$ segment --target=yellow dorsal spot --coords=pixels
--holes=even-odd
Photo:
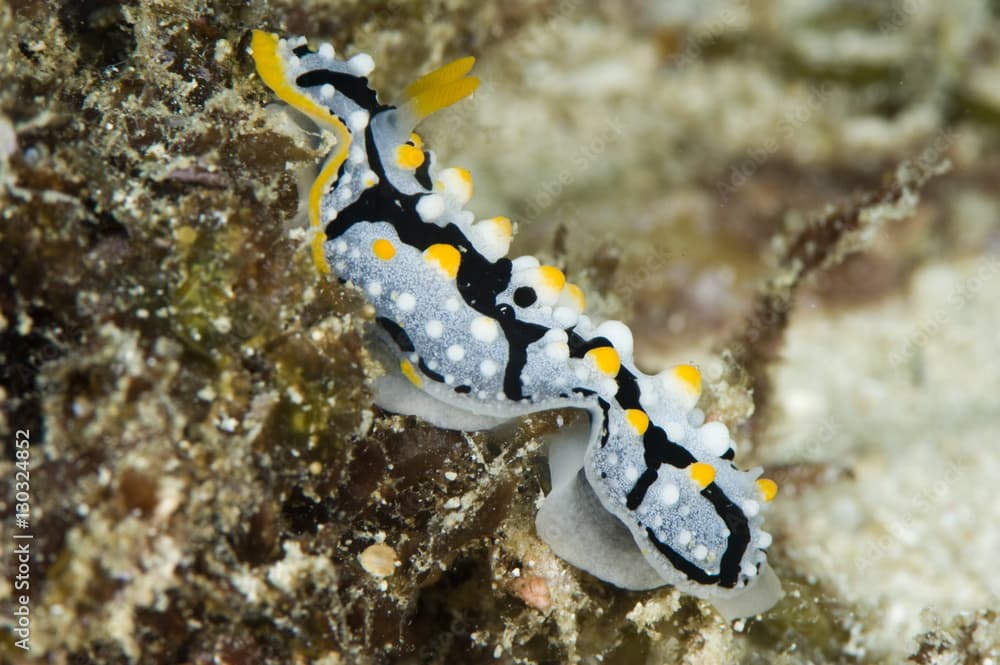
[[[425,250],[424,256],[427,261],[435,264],[448,275],[451,280],[456,278],[461,260],[461,254],[454,246],[446,244],[433,244]]]
[[[490,220],[501,234],[507,239],[513,238],[513,226],[511,221],[508,217],[502,216],[497,216],[490,219]]]
[[[418,122],[435,112],[451,105],[472,94],[478,86],[480,81],[475,77],[468,77],[423,91],[409,100],[407,106],[415,121]]]
[[[423,146],[423,141],[421,137],[415,132],[411,132],[408,139],[413,146],[421,150]]]
[[[323,246],[325,239],[325,234],[316,231],[313,236],[311,243],[312,256],[315,268],[321,273],[330,273],[331,269],[325,257]]]
[[[701,462],[692,463],[688,468],[689,474],[692,479],[699,487],[704,488],[714,481],[716,473],[714,468],[709,464]]]
[[[421,149],[405,143],[397,147],[396,159],[398,167],[409,170],[413,170],[421,166],[424,162],[425,156]]]
[[[408,86],[403,93],[406,98],[413,98],[431,89],[440,87],[463,78],[474,66],[475,58],[471,56],[466,56],[443,66],[419,78]]]
[[[383,239],[376,239],[372,245],[372,252],[380,259],[386,261],[391,260],[395,255],[396,251],[394,245],[389,240]]]
[[[600,347],[588,351],[585,355],[593,361],[599,371],[608,376],[616,376],[620,369],[621,364],[619,355],[615,349],[611,347]]]
[[[762,494],[765,502],[770,502],[776,496],[778,489],[777,483],[771,479],[765,478],[761,478],[756,481],[756,483]]]
[[[628,409],[625,413],[627,420],[633,428],[639,435],[643,435],[646,431],[649,425],[649,417],[641,409]]]
[[[308,204],[310,225],[315,228],[321,227],[320,209],[322,198],[336,179],[340,167],[347,157],[351,142],[350,134],[345,125],[327,109],[318,104],[289,81],[285,73],[285,63],[280,52],[280,42],[277,35],[254,29],[250,48],[257,72],[263,82],[281,99],[309,117],[320,127],[333,132],[337,139],[335,150],[326,160],[310,189]],[[314,240],[313,249],[313,259],[319,272],[329,272],[329,268]]]
[[[571,283],[567,283],[565,287],[567,293],[576,306],[579,312],[583,312],[585,308],[585,296],[581,288],[575,284]]]
[[[674,368],[675,376],[694,394],[701,394],[701,375],[699,370],[693,365],[679,365]]]
[[[421,387],[422,383],[422,379],[418,374],[413,366],[409,361],[404,359],[400,364],[400,368],[405,377],[411,381],[416,387]]]
[[[566,280],[564,273],[556,267],[545,265],[538,268],[540,278],[543,286],[551,289],[557,292],[561,291],[565,284]]]

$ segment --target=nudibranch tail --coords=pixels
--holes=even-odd
[[[336,141],[309,193],[309,222],[318,229],[313,246],[315,260],[364,292],[376,313],[373,350],[389,372],[375,384],[376,402],[387,409],[418,415],[439,427],[480,430],[532,412],[562,408],[583,410],[590,419],[562,431],[550,448],[553,488],[536,518],[539,535],[563,558],[605,580],[630,589],[669,584],[713,602],[727,618],[764,611],[780,598],[780,585],[766,563],[771,537],[762,528],[762,511],[778,489],[756,469],[744,471],[732,464],[736,446],[722,422],[707,422],[697,407],[703,380],[696,366],[684,363],[652,377],[635,368],[631,330],[619,321],[594,324],[584,312],[584,293],[561,270],[529,256],[506,257],[515,225],[502,215],[477,221],[465,207],[474,192],[471,175],[463,168],[440,169],[413,128],[426,116],[471,95],[480,81],[469,75],[474,59],[462,58],[418,79],[404,91],[399,107],[380,103],[367,78],[374,65],[366,54],[339,61],[328,43],[315,48],[255,30],[251,47],[260,77],[283,100],[335,135]]]

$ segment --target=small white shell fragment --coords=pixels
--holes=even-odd
[[[394,549],[385,543],[377,543],[369,546],[361,552],[358,558],[360,564],[364,570],[374,577],[382,578],[391,576],[395,571],[398,564],[396,553]]]
[[[551,595],[547,581],[541,576],[534,575],[525,577],[518,577],[511,582],[510,587],[521,600],[527,605],[544,613],[548,611],[551,607]]]

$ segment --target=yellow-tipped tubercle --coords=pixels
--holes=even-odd
[[[611,347],[599,347],[587,351],[585,355],[593,361],[598,370],[607,376],[612,377],[616,376],[620,370],[621,364],[620,358],[616,350]]]
[[[701,462],[697,462],[691,464],[688,468],[689,474],[693,481],[703,489],[714,481],[716,473],[714,468],[709,464]]]
[[[756,483],[761,492],[765,502],[770,502],[776,496],[778,489],[777,483],[771,479],[765,478],[761,478],[756,481]]]

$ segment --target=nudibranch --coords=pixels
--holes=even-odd
[[[632,333],[621,321],[594,322],[585,313],[585,294],[558,269],[529,256],[506,257],[514,229],[511,220],[501,216],[478,220],[464,208],[474,192],[471,175],[463,168],[439,169],[415,128],[425,117],[472,94],[479,80],[469,75],[475,59],[461,58],[408,85],[395,105],[382,104],[367,79],[375,64],[366,53],[338,60],[333,47],[254,31],[250,49],[260,78],[278,97],[336,140],[308,191],[308,215],[313,231],[312,252],[317,268],[361,289],[376,312],[372,346],[388,371],[375,385],[376,403],[386,410],[415,415],[443,429],[482,430],[535,411],[576,408],[590,415],[554,435],[548,450],[553,487],[536,516],[537,533],[562,559],[618,587],[635,590],[671,585],[713,603],[726,619],[754,615],[771,607],[781,596],[781,586],[765,559],[772,537],[762,529],[762,510],[778,489],[759,469],[744,471],[732,464],[735,446],[724,423],[706,421],[697,406],[702,380],[698,368],[684,363],[651,377],[634,365]]]

